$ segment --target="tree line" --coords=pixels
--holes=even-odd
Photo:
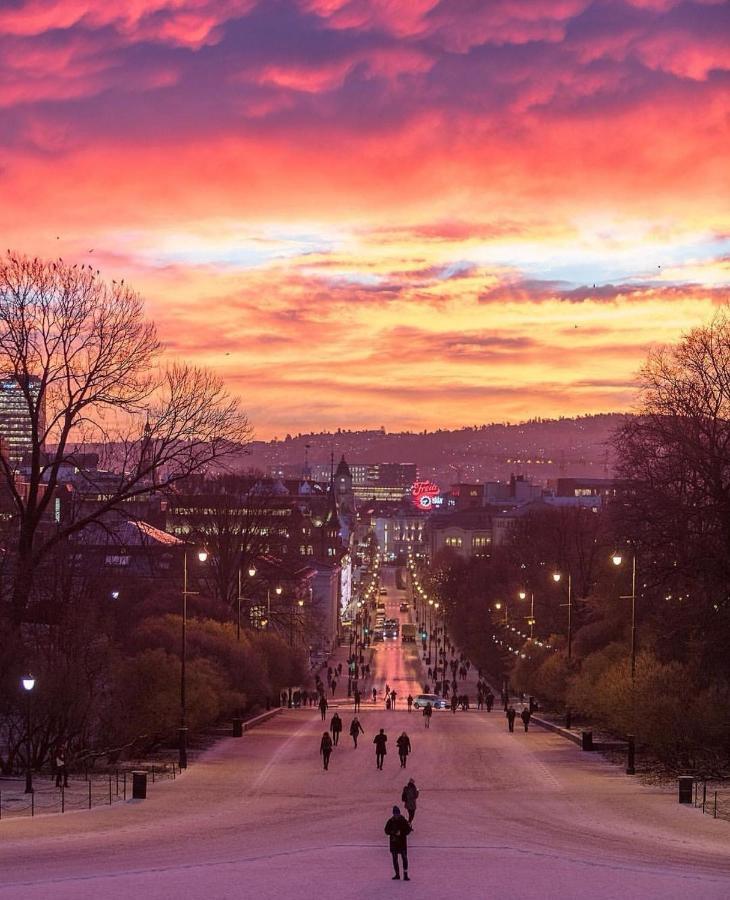
[[[690,767],[710,774],[725,770],[728,762],[730,678],[730,392],[730,323],[723,313],[707,325],[691,330],[677,344],[652,351],[638,376],[639,410],[618,428],[613,439],[617,461],[615,491],[596,513],[586,509],[542,507],[518,520],[506,546],[496,548],[489,558],[435,560],[429,577],[445,603],[450,628],[470,655],[498,678],[508,678],[514,689],[530,692],[556,710],[572,712],[620,737],[630,733],[666,766],[675,769]],[[566,575],[572,574],[572,654],[567,653],[568,617]],[[529,605],[534,600],[533,640],[529,640]],[[632,677],[632,622],[635,626]],[[632,587],[633,561],[637,579]]]

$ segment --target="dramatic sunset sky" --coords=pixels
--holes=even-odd
[[[675,340],[684,330],[708,319],[728,298],[730,246],[730,7],[724,0],[521,0],[0,0],[0,230],[7,248],[97,265],[108,278],[124,277],[141,290],[170,353],[215,368],[242,398],[260,438],[318,428],[381,426],[395,430],[627,409],[634,403],[633,375],[652,343]]]

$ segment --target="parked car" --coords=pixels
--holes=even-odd
[[[420,694],[414,699],[413,706],[417,709],[423,709],[429,702],[433,709],[442,709],[444,710],[450,708],[447,702],[444,698],[434,694]]]
[[[408,612],[409,608],[409,606],[408,602],[404,601],[403,600],[400,604],[400,612]]]

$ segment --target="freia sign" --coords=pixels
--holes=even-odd
[[[434,507],[441,506],[443,502],[438,485],[430,481],[417,481],[412,484],[411,489],[411,498],[415,507],[420,510],[429,510]]]

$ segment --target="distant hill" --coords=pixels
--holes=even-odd
[[[272,467],[280,467],[294,475],[302,471],[306,454],[311,464],[328,463],[332,453],[337,462],[343,453],[350,462],[416,462],[421,475],[445,484],[457,481],[503,480],[513,474],[524,474],[540,481],[566,476],[589,476],[600,477],[611,474],[613,466],[611,436],[627,416],[623,414],[599,414],[575,418],[537,419],[514,425],[497,423],[453,430],[414,432],[388,432],[381,430],[328,432],[288,435],[284,439],[253,443],[242,465],[267,471]]]

